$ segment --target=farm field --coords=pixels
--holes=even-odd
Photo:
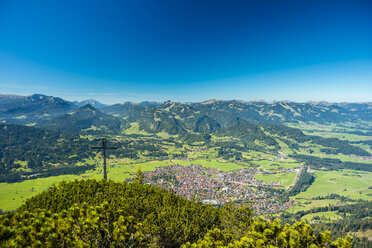
[[[370,194],[372,193],[372,189],[367,189],[371,186],[372,178],[372,173],[368,172],[364,172],[351,170],[342,170],[340,171],[316,171],[315,174],[316,178],[313,184],[304,192],[302,192],[296,196],[297,198],[310,199],[317,196],[323,196],[334,193],[337,194],[350,197],[350,198],[355,199],[372,200],[372,196]]]
[[[318,131],[331,133],[334,132],[344,132],[361,131],[363,132],[371,127],[371,123],[366,121],[359,121],[358,124],[352,123],[351,122],[340,124],[338,125],[329,123],[327,124],[320,124],[313,122],[301,122],[301,121],[297,123],[287,123],[287,126],[307,131]]]
[[[340,171],[315,171],[316,178],[313,184],[305,191],[291,198],[296,199],[296,205],[288,211],[292,212],[310,209],[314,207],[326,206],[330,204],[338,204],[338,200],[332,200],[328,199],[322,200],[313,200],[314,197],[323,196],[334,193],[355,199],[372,200],[372,189],[369,189],[372,181],[372,173],[350,170],[344,170]],[[0,199],[0,209],[7,211],[12,210],[19,206],[28,198],[39,193],[54,184],[64,180],[72,180],[85,178],[98,179],[102,179],[102,167],[97,167],[96,170],[88,171],[80,175],[66,175],[44,178],[33,179],[11,184],[5,183],[0,183],[0,192],[2,192]],[[190,161],[177,159],[160,161],[136,162],[138,161],[124,160],[113,160],[108,162],[108,171],[109,179],[117,181],[123,181],[127,178],[132,177],[139,167],[143,171],[151,171],[160,166],[165,166],[173,164],[177,164],[185,166],[199,164],[205,167],[219,169],[223,171],[229,171],[242,169],[247,167],[231,162],[222,162],[215,159],[197,159]],[[279,173],[273,174],[258,174],[254,177],[259,180],[270,182],[277,181],[285,187],[291,186],[297,173]],[[277,169],[279,165],[265,166],[272,161],[264,160],[251,162],[256,165],[262,164],[261,170],[270,168]],[[279,164],[282,168],[299,166],[299,164],[294,162],[283,162],[275,161],[275,164]],[[89,163],[100,163],[93,160]]]
[[[342,219],[344,218],[337,214],[337,211],[329,211],[327,212],[311,213],[306,215],[301,218],[301,220],[306,220],[309,222],[310,222],[315,218],[322,221],[322,222],[326,222],[338,220]]]
[[[343,204],[343,203],[335,199],[331,199],[313,200],[319,196],[326,196],[332,194],[336,194],[350,198],[355,200],[359,199],[363,200],[372,201],[372,191],[371,187],[372,177],[372,173],[352,170],[344,170],[340,171],[315,171],[315,180],[311,186],[304,192],[302,192],[295,196],[291,197],[292,199],[296,199],[296,206],[292,208],[288,212],[295,212],[303,210],[308,210],[317,207],[322,207],[330,205]]]
[[[279,183],[285,187],[287,187],[291,185],[293,183],[296,176],[296,173],[294,172],[292,173],[284,173],[266,174],[256,174],[255,178],[259,180],[270,182],[278,181]]]
[[[55,183],[56,184],[64,180],[68,181],[85,178],[101,180],[103,176],[102,173],[103,167],[99,166],[95,170],[91,170],[79,175],[64,175],[45,178],[32,179],[17,183],[0,183],[0,209],[7,211],[13,210],[21,205],[26,199],[43,191]],[[107,172],[108,170],[108,178],[117,181],[124,181],[125,179],[133,176],[139,168],[143,171],[152,171],[157,167],[170,165],[174,163],[186,166],[193,164],[199,164],[205,167],[218,169],[224,171],[228,171],[241,169],[245,167],[229,162],[221,162],[214,159],[208,160],[198,159],[193,161],[177,160],[151,161],[145,162],[128,161],[115,163],[108,161]],[[88,162],[94,163],[93,160]]]
[[[45,178],[41,178],[29,180],[17,183],[0,183],[0,190],[1,194],[0,199],[0,209],[7,211],[13,210],[20,206],[26,199],[38,194],[45,190],[52,185],[56,183],[56,184],[64,180],[68,181],[76,179],[81,178],[81,176],[67,175],[59,176]]]
[[[255,167],[260,170],[269,170],[275,172],[271,174],[257,173],[255,179],[267,182],[278,182],[282,185],[281,189],[288,189],[294,183],[297,172],[292,172],[301,167],[301,163],[288,156],[294,153],[304,154],[324,158],[335,158],[345,161],[372,164],[372,160],[363,161],[359,157],[340,154],[334,155],[324,154],[319,150],[323,147],[305,141],[298,150],[291,149],[283,141],[276,139],[281,148],[277,153],[269,152],[272,147],[267,151],[263,150],[259,151],[249,149],[241,152],[242,160],[235,160],[235,158],[225,159],[218,156],[218,147],[209,146],[203,142],[191,144],[182,144],[182,146],[175,146],[168,138],[178,137],[161,131],[155,135],[139,130],[139,124],[134,122],[125,130],[124,135],[140,135],[132,138],[136,140],[155,139],[168,154],[185,155],[181,158],[171,155],[167,159],[153,160],[140,153],[137,159],[109,157],[107,170],[109,179],[117,181],[123,181],[133,176],[139,168],[143,171],[152,171],[157,167],[178,164],[183,166],[198,165],[208,168],[218,169],[225,172]],[[347,170],[339,171],[314,171],[315,180],[306,191],[290,198],[295,200],[295,205],[286,211],[292,212],[330,205],[339,204],[339,200],[333,199],[313,199],[319,196],[326,196],[333,193],[353,199],[372,200],[372,191],[371,187],[372,177],[372,172]],[[19,206],[28,198],[39,193],[54,184],[63,180],[88,179],[102,179],[102,156],[98,152],[94,157],[75,164],[80,166],[85,164],[98,165],[95,170],[87,171],[79,175],[65,175],[34,179],[16,183],[0,183],[0,209],[7,211],[13,210]],[[367,140],[368,136],[331,132],[339,127],[336,126],[328,126],[320,129],[327,132],[328,137],[344,138],[352,141]],[[304,128],[310,130],[309,135],[315,135],[314,130],[319,130],[319,126],[308,125]],[[122,140],[124,136],[112,136],[111,139]],[[309,216],[304,219],[310,219],[315,216]],[[314,150],[310,155],[309,149]],[[221,138],[211,137],[216,140]],[[355,130],[351,126],[349,130]],[[230,151],[236,152],[236,148]]]
[[[340,203],[340,201],[335,199],[328,199],[316,200],[312,200],[300,198],[293,197],[293,199],[296,199],[296,205],[292,208],[289,209],[288,212],[293,213],[297,212],[298,211],[304,211],[309,210],[313,208],[320,207],[325,207],[331,205],[335,205]]]
[[[88,171],[80,175],[65,175],[43,178],[32,179],[17,183],[0,183],[0,209],[7,211],[13,210],[18,207],[27,199],[41,192],[54,184],[57,184],[63,180],[68,181],[87,178],[99,180],[103,178],[102,171],[102,167],[97,167],[96,170]],[[143,171],[147,171],[154,170],[156,167],[169,165],[169,161],[164,162],[162,161],[150,161],[152,162],[136,163],[126,163],[111,165],[113,164],[108,164],[107,168],[109,179],[117,181],[123,181],[137,171],[138,167]]]
[[[312,132],[304,131],[305,134],[309,135],[313,135],[320,136],[326,138],[337,138],[341,140],[356,141],[362,141],[371,140],[371,137],[363,135],[352,134],[348,133],[336,132],[318,132],[314,131]]]

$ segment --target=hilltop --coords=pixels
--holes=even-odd
[[[49,119],[44,121],[39,124],[42,127],[59,131],[64,131],[77,133],[78,132],[85,132],[92,133],[96,132],[103,133],[118,133],[120,129],[121,121],[117,118],[107,114],[103,113],[89,104],[86,104],[73,111],[66,114]]]
[[[30,199],[16,211],[0,217],[1,232],[0,245],[5,246],[17,246],[34,245],[60,247],[173,247],[209,247],[218,245],[218,247],[256,247],[260,246],[281,247],[323,247],[328,244],[332,247],[346,248],[352,246],[352,238],[348,236],[332,242],[330,232],[315,234],[310,226],[304,222],[299,222],[291,226],[281,226],[278,220],[271,221],[255,217],[250,209],[246,207],[236,209],[230,204],[220,209],[176,196],[163,190],[136,182],[132,183],[116,183],[112,181],[83,180],[66,183],[51,187],[46,191]]]

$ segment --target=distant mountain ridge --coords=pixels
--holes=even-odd
[[[108,106],[93,99],[89,99],[84,101],[79,102],[77,101],[73,102],[67,101],[61,98],[52,96],[48,96],[40,94],[35,94],[28,96],[23,96],[7,94],[0,94],[0,120],[12,123],[23,124],[36,124],[47,119],[52,118],[56,116],[65,114],[82,106],[89,104],[96,108],[102,108]]]
[[[18,114],[31,113],[29,112],[36,113],[42,113],[40,114],[62,111],[73,108],[74,104],[73,104],[58,97],[48,96],[43,95],[39,94],[33,94],[33,95],[25,97],[13,95],[0,95],[0,110],[7,114]]]
[[[103,113],[89,104],[86,104],[73,111],[63,115],[52,118],[41,123],[40,126],[45,128],[52,129],[60,131],[75,132],[77,133],[81,132],[96,133],[115,133],[119,132],[121,124],[121,120],[117,118],[107,114]]]
[[[262,102],[247,102],[234,100],[230,101],[215,100],[205,101],[206,102],[186,104],[167,101],[157,106],[149,107],[134,103],[129,103],[117,104],[102,108],[103,112],[124,118],[126,122],[138,122],[141,128],[149,132],[168,131],[161,128],[162,123],[173,122],[172,130],[177,123],[183,123],[184,127],[178,127],[181,131],[185,126],[189,130],[199,130],[200,118],[208,118],[208,122],[213,122],[215,127],[226,128],[231,127],[246,122],[256,124],[265,124],[286,125],[290,123],[311,122],[322,124],[356,122],[361,121],[372,122],[372,104],[367,103],[363,104],[353,104],[341,106],[337,104],[327,106],[318,106],[307,103],[281,102],[270,103]],[[170,121],[175,119],[179,121]]]
[[[306,103],[278,102],[274,103],[212,100],[199,103],[179,103],[168,101],[161,103],[148,102],[140,103],[127,102],[120,104],[116,104],[98,109],[88,104],[79,107],[72,103],[60,98],[35,94],[28,97],[22,97],[11,95],[0,95],[0,121],[2,126],[2,140],[31,147],[35,144],[40,145],[38,139],[45,143],[43,136],[48,136],[48,143],[55,143],[54,136],[58,140],[61,136],[68,137],[68,142],[75,142],[75,137],[84,137],[85,135],[110,136],[120,135],[131,139],[131,135],[153,139],[162,138],[190,145],[203,143],[221,148],[218,156],[228,159],[230,155],[241,159],[238,151],[246,149],[264,152],[270,152],[275,154],[285,147],[295,152],[305,148],[304,143],[310,143],[318,147],[325,154],[340,154],[359,156],[371,156],[370,152],[347,141],[334,138],[328,138],[308,135],[300,130],[287,126],[293,123],[301,124],[310,122],[319,124],[363,122],[371,129],[371,104],[334,104],[329,106],[317,105]],[[14,158],[22,153],[18,150],[15,155],[0,155],[4,157],[10,157],[7,162],[14,170],[22,167]],[[372,171],[371,167],[358,164],[348,164],[341,167]],[[37,158],[30,165],[36,164],[40,167],[44,158]],[[22,172],[14,172],[14,180],[18,180]],[[311,156],[299,158],[304,160],[315,161]],[[11,124],[13,123],[38,127],[34,128]],[[235,149],[237,153],[228,153],[229,149]],[[342,166],[333,161],[332,167]],[[36,136],[29,142],[27,136]],[[364,128],[368,135],[369,130]],[[69,150],[70,155],[75,155]]]
[[[48,96],[43,95],[39,94],[35,94],[30,96],[1,95],[0,96],[0,120],[5,121],[12,123],[25,124],[33,123],[50,116],[54,116],[66,113],[77,107],[73,103],[64,100],[58,97]]]
[[[103,104],[96,100],[92,99],[88,99],[83,101],[78,102],[80,101],[75,101],[73,102],[75,105],[80,107],[88,104],[95,108],[102,108],[108,106],[105,104]]]
[[[339,103],[317,102],[298,103],[287,101],[278,101],[269,103],[264,101],[218,100],[214,99],[202,102],[192,103],[180,103],[169,101],[163,103],[149,102],[134,103],[128,102],[106,106],[92,99],[80,102],[69,102],[57,97],[35,94],[31,96],[0,95],[0,121],[22,124],[32,124],[36,125],[61,115],[64,115],[81,107],[86,103],[108,115],[118,118],[125,124],[136,122],[140,124],[140,129],[150,132],[159,132],[164,131],[174,134],[178,132],[195,131],[215,131],[221,128],[228,128],[246,122],[256,124],[266,124],[287,125],[288,123],[313,122],[321,124],[357,122],[361,121],[372,122],[372,103]]]

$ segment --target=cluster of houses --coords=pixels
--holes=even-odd
[[[198,199],[206,203],[219,205],[228,202],[233,202],[239,205],[249,205],[255,209],[258,214],[277,213],[285,210],[294,205],[294,201],[283,202],[278,200],[279,196],[278,191],[268,190],[267,186],[280,186],[279,182],[266,182],[258,180],[254,178],[257,173],[262,173],[258,168],[248,168],[226,172],[212,168],[207,168],[200,165],[183,166],[175,164],[170,166],[156,168],[154,171],[144,172],[145,179],[148,184],[160,187],[173,192],[188,199]]]

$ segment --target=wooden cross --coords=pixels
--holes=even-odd
[[[118,147],[107,147],[106,144],[106,138],[103,138],[102,141],[102,146],[91,146],[92,149],[103,149],[104,165],[104,179],[107,180],[107,176],[106,163],[106,150],[109,149],[118,149]]]

